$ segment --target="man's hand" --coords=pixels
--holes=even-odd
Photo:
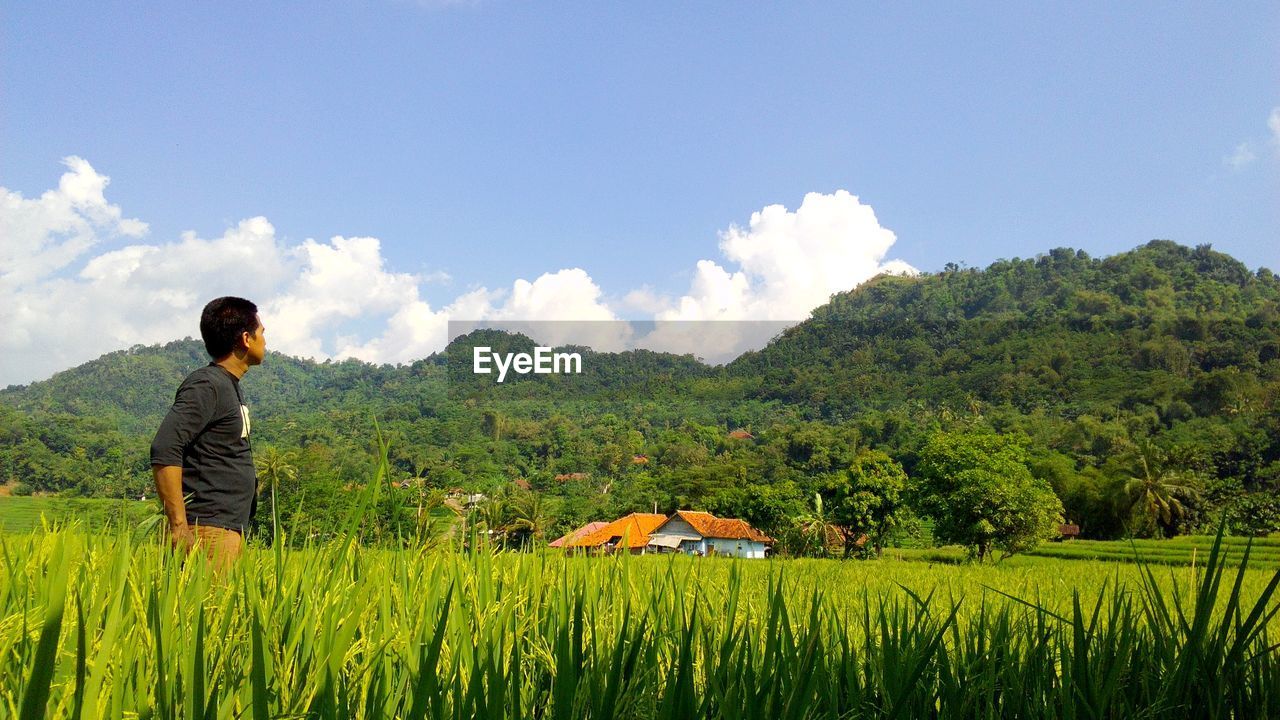
[[[153,474],[158,495],[162,503],[168,523],[171,546],[175,549],[188,553],[196,543],[196,536],[187,523],[184,498],[182,492],[182,467],[172,466],[152,465]]]
[[[170,526],[169,531],[170,544],[172,549],[180,551],[185,554],[190,552],[195,546],[197,539],[195,534],[188,525],[184,524],[180,527]]]

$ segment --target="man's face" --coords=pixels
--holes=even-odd
[[[244,333],[242,338],[247,350],[246,360],[248,364],[252,366],[261,364],[265,356],[266,348],[265,333],[265,329],[259,317],[256,331],[252,335],[248,333]]]

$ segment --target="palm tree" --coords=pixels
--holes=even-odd
[[[1193,477],[1167,467],[1164,454],[1155,446],[1145,443],[1134,449],[1135,474],[1129,476],[1123,487],[1124,499],[1127,503],[1129,512],[1139,517],[1143,524],[1153,529],[1167,528],[1186,516],[1188,510],[1183,501],[1199,496],[1199,488]]]
[[[518,533],[529,539],[538,540],[542,539],[548,526],[554,520],[549,503],[538,493],[529,491],[520,493],[510,505],[511,520],[506,529],[510,532]]]
[[[500,542],[505,532],[505,520],[508,508],[508,504],[503,494],[498,492],[485,499],[479,508],[479,518],[485,529],[485,535],[491,543]]]
[[[281,451],[273,446],[266,446],[256,459],[258,474],[270,488],[271,492],[272,519],[273,525],[273,542],[278,541],[279,537],[279,524],[277,504],[277,488],[281,482],[294,482],[297,478],[297,454],[292,451]],[[259,490],[263,489],[260,484]]]

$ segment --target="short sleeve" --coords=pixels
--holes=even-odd
[[[185,448],[206,428],[213,418],[217,402],[217,389],[207,377],[198,376],[187,379],[179,388],[173,404],[161,424],[151,445],[151,464],[165,466],[182,466]]]

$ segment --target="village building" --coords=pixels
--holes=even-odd
[[[651,533],[657,527],[667,521],[667,517],[661,514],[641,513],[633,513],[563,543],[562,547],[567,551],[619,552],[626,551],[632,554],[644,554],[648,548]]]
[[[549,547],[556,548],[563,548],[568,544],[608,525],[609,523],[601,521],[596,521],[587,524],[562,536],[556,540],[549,543]]]
[[[648,549],[655,552],[680,552],[697,555],[708,555],[712,554],[746,558],[765,558],[769,547],[774,543],[773,539],[757,530],[744,520],[719,518],[707,512],[680,510],[651,532]]]

